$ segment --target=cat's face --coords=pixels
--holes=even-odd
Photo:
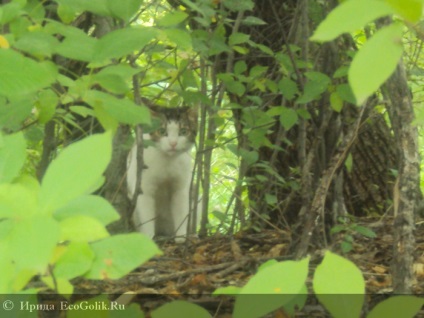
[[[153,111],[153,116],[161,120],[159,128],[150,133],[151,138],[157,148],[169,156],[177,155],[191,149],[194,144],[197,131],[197,109],[187,107],[171,108],[156,107]]]

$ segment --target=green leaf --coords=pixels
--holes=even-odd
[[[351,173],[353,166],[353,157],[351,153],[350,152],[346,158],[345,162],[345,166],[346,166],[348,172]]]
[[[90,108],[83,106],[70,106],[69,108],[71,111],[72,112],[81,116],[85,118],[88,116],[93,116],[94,118],[95,114],[94,111]]]
[[[333,77],[334,78],[340,78],[344,77],[348,75],[348,69],[350,69],[346,66],[344,65],[340,67],[334,72]]]
[[[252,277],[236,298],[235,306],[233,314],[235,318],[251,318],[261,317],[270,312],[290,302],[298,294],[304,289],[304,285],[308,274],[309,257],[299,261],[286,261],[274,264],[264,268]],[[259,295],[267,295],[262,297]]]
[[[17,17],[22,13],[22,10],[23,4],[15,1],[14,2],[10,2],[5,4],[2,4],[1,9],[0,21],[3,25],[11,21]]]
[[[242,24],[247,25],[265,25],[268,24],[264,21],[256,17],[252,16],[247,16],[242,20]]]
[[[65,251],[62,255],[57,261],[54,265],[53,275],[56,277],[68,279],[72,279],[85,273],[90,269],[92,262],[94,258],[94,254],[88,244],[84,242],[71,242],[65,247]]]
[[[116,132],[117,128],[118,128],[119,124],[118,120],[116,119],[105,110],[101,105],[96,105],[98,106],[94,108],[94,114],[104,128],[104,129]]]
[[[60,234],[59,225],[51,217],[43,217],[39,215],[30,218],[13,220],[13,227],[8,237],[5,239],[10,248],[12,258],[17,269],[32,269],[42,273],[45,271],[54,249],[59,240]]]
[[[320,97],[322,93],[323,93],[327,90],[330,83],[331,83],[331,79],[326,75],[322,73],[318,72],[305,72],[305,76],[309,79],[308,80],[305,85],[303,95],[298,98],[296,102],[302,104],[307,103],[316,99]]]
[[[51,89],[47,89],[40,92],[38,101],[37,105],[38,111],[39,109],[38,119],[41,124],[43,124],[47,122],[54,116],[56,108],[59,102],[59,98],[56,93],[54,93]]]
[[[5,129],[5,131],[15,131],[19,129],[21,124],[25,119],[31,115],[34,106],[31,94],[30,96],[22,96],[24,97],[16,96],[15,98],[6,100],[5,98],[0,97],[0,128]]]
[[[343,106],[343,100],[337,92],[333,92],[330,96],[330,103],[331,107],[334,111],[339,112],[342,110]]]
[[[64,22],[65,24],[69,24],[76,18],[77,14],[73,8],[68,5],[64,4],[58,3],[58,6],[57,13],[63,23]]]
[[[119,93],[117,92],[125,93],[129,91],[130,89],[128,82],[132,77],[134,75],[141,71],[126,64],[119,64],[117,65],[111,65],[102,69],[97,73],[92,75],[93,81],[99,83],[103,87],[114,93]]]
[[[161,32],[165,34],[169,41],[174,43],[181,49],[186,50],[190,50],[192,47],[192,39],[190,35],[187,31],[178,29],[166,29]]]
[[[360,29],[368,23],[373,21],[381,17],[395,13],[392,7],[382,1],[376,0],[351,0],[349,1],[345,1],[331,11],[321,24],[318,27],[310,39],[312,41],[324,42],[332,40],[344,33],[354,32]]]
[[[84,96],[84,100],[94,108],[97,113],[99,108],[103,110],[113,118],[121,123],[129,124],[133,125],[138,124],[150,124],[150,112],[146,106],[142,105],[137,105],[131,101],[127,99],[120,99],[106,93],[98,91],[91,90]]]
[[[107,7],[110,13],[114,16],[123,20],[127,22],[136,14],[140,7],[143,2],[143,0],[129,0],[121,1],[111,0],[107,0]]]
[[[103,295],[98,296],[88,299],[84,299],[80,301],[75,302],[75,307],[70,310],[66,310],[67,314],[66,317],[69,318],[121,318],[123,317],[128,318],[145,318],[144,314],[141,310],[139,305],[135,303],[127,304],[123,305],[118,303],[117,301],[113,301],[109,300],[109,295],[101,294]],[[87,310],[87,308],[94,308],[94,310]],[[103,310],[104,308],[108,308],[108,310]]]
[[[126,64],[118,64],[116,65],[111,65],[103,68],[95,75],[104,76],[113,75],[121,77],[125,79],[126,80],[131,79],[132,76],[140,72],[140,69],[134,68]]]
[[[356,104],[356,100],[355,96],[354,96],[350,85],[348,84],[340,84],[342,85],[338,85],[336,89],[337,94],[345,101],[352,104]]]
[[[38,212],[38,198],[39,186],[36,180],[29,177],[28,176],[19,182],[9,184],[11,183],[5,183],[0,185],[0,218],[10,218],[21,219],[31,217]]]
[[[61,232],[61,241],[82,242],[89,242],[105,238],[109,236],[109,234],[101,222],[94,218],[88,216],[82,215],[77,215],[65,219],[60,222]]]
[[[51,84],[55,81],[57,74],[57,68],[53,64],[45,62],[39,63],[16,52],[14,50],[2,49],[0,52],[0,95],[7,96],[21,96],[33,93]]]
[[[15,42],[14,47],[22,51],[33,55],[39,57],[50,57],[53,53],[56,46],[59,45],[59,41],[53,36],[44,32],[36,31],[26,33]]]
[[[151,41],[155,37],[156,33],[153,28],[143,27],[129,27],[127,28],[119,29],[106,34],[95,44],[93,60],[94,64],[101,63],[108,63],[109,60],[115,58],[120,58],[132,53],[139,51]]]
[[[262,264],[258,267],[258,271],[260,271],[266,268],[267,267],[274,265],[278,263],[278,261],[274,259],[270,259],[272,260],[269,260]]]
[[[232,33],[229,38],[229,45],[232,46],[244,43],[248,41],[250,36],[247,34],[241,33],[235,32],[237,33]]]
[[[108,0],[92,0],[88,1],[84,0],[58,0],[57,2],[60,4],[66,5],[71,8],[72,8],[76,11],[80,11],[80,13],[83,11],[89,11],[96,14],[104,16],[110,16],[110,12],[108,6]]]
[[[73,286],[69,281],[69,280],[61,278],[57,278],[53,279],[53,277],[49,276],[43,276],[42,278],[41,276],[41,281],[45,283],[49,288],[55,291],[59,294],[66,295],[72,295],[74,290]]]
[[[374,238],[376,237],[376,233],[372,230],[370,228],[358,225],[357,225],[353,227],[353,231],[354,230],[358,233],[366,237],[370,238]]]
[[[414,296],[394,296],[377,304],[371,311],[367,316],[367,318],[382,318],[380,317],[389,318],[396,318],[400,317],[405,318],[411,318],[415,317],[418,312],[424,304],[424,299]]]
[[[134,269],[148,260],[152,257],[162,253],[155,244],[155,243],[140,233],[130,233],[132,234],[116,235],[90,244],[95,256],[95,257],[91,270],[84,276],[90,279],[118,279],[127,274]]]
[[[229,92],[233,93],[239,96],[242,96],[246,90],[244,85],[240,82],[235,80],[230,74],[218,74],[218,78],[222,80],[224,83]]]
[[[236,75],[240,75],[247,70],[247,66],[246,62],[242,60],[243,61],[237,61],[234,66],[234,72]]]
[[[212,294],[213,296],[222,295],[236,295],[240,293],[242,288],[241,287],[231,286],[227,286],[225,287],[217,288]]]
[[[54,218],[60,221],[70,217],[78,215],[82,215],[94,218],[101,222],[105,226],[109,224],[114,221],[118,220],[120,217],[112,205],[105,199],[99,196],[93,195],[85,195],[77,198],[61,208],[54,212]]]
[[[138,304],[136,303],[130,303],[129,305],[125,305],[125,309],[123,310],[117,310],[109,311],[109,318],[122,318],[123,315],[126,318],[145,318],[145,315]],[[75,318],[81,318],[80,314],[79,316],[75,316]],[[68,318],[72,318],[70,315]],[[90,318],[92,317],[88,317],[86,318]]]
[[[62,207],[74,199],[92,189],[101,177],[111,158],[112,149],[111,142],[111,132],[94,135],[86,138],[71,145],[64,149],[59,155],[49,166],[42,181],[40,197],[40,204],[45,209],[52,212],[58,208]]]
[[[348,76],[349,82],[358,104],[360,105],[384,83],[394,71],[403,53],[402,40],[403,25],[395,23],[377,31],[370,40],[368,40],[355,56],[351,64]]]
[[[352,243],[348,241],[345,240],[340,243],[342,252],[345,253],[346,253],[350,252],[353,248]],[[345,238],[346,240],[346,237]]]
[[[227,8],[232,11],[237,11],[235,12],[242,11],[248,11],[253,9],[254,7],[254,2],[251,0],[225,0],[222,4]]]
[[[365,283],[360,270],[349,260],[327,251],[323,261],[317,268],[314,275],[313,284],[314,291],[318,299],[334,317],[355,318],[359,318],[364,300]]]
[[[266,73],[268,69],[268,67],[258,66],[254,66],[250,69],[249,74],[249,76],[250,78],[259,77]]]
[[[291,129],[294,125],[296,125],[298,121],[298,117],[297,112],[293,109],[282,106],[281,107],[280,121],[283,127],[287,130]]]
[[[167,12],[158,22],[157,20],[157,25],[161,27],[165,27],[176,26],[181,23],[188,18],[188,14],[184,12],[180,11],[170,11],[172,12]]]
[[[96,49],[97,39],[91,37],[84,33],[80,30],[76,31],[70,31],[73,29],[66,29],[65,39],[58,44],[55,48],[55,52],[60,55],[67,58],[86,62],[90,62],[93,60],[93,56]]]
[[[114,94],[124,94],[128,93],[131,89],[128,83],[125,79],[118,75],[112,74],[96,74],[92,76],[93,81],[97,83],[104,88],[110,92]]]
[[[249,151],[241,148],[239,151],[240,156],[244,159],[246,164],[249,165],[251,165],[255,163],[259,159],[259,155],[257,151]]]
[[[284,96],[287,100],[290,100],[294,98],[296,94],[300,93],[299,92],[297,86],[297,84],[289,78],[287,77],[285,77],[279,81],[278,86]]]
[[[307,284],[305,284],[302,289],[293,299],[283,306],[285,311],[291,316],[289,317],[295,317],[295,312],[298,311],[303,310],[301,309],[305,306],[308,296],[308,289],[306,285]]]
[[[422,15],[423,9],[423,2],[420,0],[385,0],[385,2],[389,4],[396,12],[397,14],[401,16],[405,19],[409,21],[414,23],[419,21]]]
[[[212,316],[206,310],[199,306],[186,301],[177,301],[179,300],[163,305],[159,308],[155,310],[151,313],[152,318],[167,318],[171,317],[176,318],[185,318],[189,317],[204,318],[211,318]]]
[[[0,136],[0,183],[6,183],[12,181],[19,173],[25,162],[26,156],[26,144],[25,139],[21,131],[15,134],[4,136]]]

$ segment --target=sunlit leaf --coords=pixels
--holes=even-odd
[[[26,142],[22,133],[20,132],[15,134],[6,136],[0,136],[0,183],[12,181],[15,177],[17,177],[21,169],[25,162],[26,156]]]
[[[86,194],[101,177],[111,158],[112,147],[111,142],[111,133],[105,133],[88,137],[69,146],[62,151],[56,159],[52,161],[45,174],[42,183],[40,197],[40,204],[47,210],[52,212],[58,208],[63,206],[80,195]]]
[[[128,234],[116,235],[90,244],[91,247],[95,255],[93,266],[85,276],[91,279],[117,279],[127,274],[138,266],[145,262],[152,257],[161,253],[155,243],[145,236],[139,233]]]
[[[394,296],[383,301],[377,304],[371,311],[367,316],[367,318],[378,318],[382,317],[389,318],[399,318],[397,317],[408,318],[416,317],[417,314],[424,304],[424,299],[415,296],[409,295],[404,295],[402,296]]]
[[[16,96],[13,98],[4,99],[0,97],[0,127],[7,131],[15,131],[21,128],[22,122],[31,115],[34,106],[33,99],[33,95],[27,96]]]
[[[54,265],[54,270],[53,272],[56,277],[60,277],[68,279],[71,279],[82,275],[90,269],[92,262],[94,258],[94,254],[88,244],[84,242],[70,242],[65,248],[64,252]]]
[[[98,220],[94,218],[84,215],[77,215],[65,219],[60,222],[61,234],[61,241],[88,242],[97,240],[102,239],[109,236],[109,234],[102,223]]]
[[[120,58],[132,53],[140,50],[154,38],[156,34],[153,28],[143,27],[126,27],[128,28],[119,29],[106,34],[95,44],[93,60],[94,64],[107,62],[113,58]]]
[[[107,225],[114,221],[118,220],[120,216],[109,202],[105,199],[99,196],[91,195],[84,195],[86,196],[81,196],[54,212],[54,218],[60,221],[73,216],[80,215],[88,216],[96,219],[102,223],[103,225]]]
[[[304,287],[308,272],[309,257],[299,261],[288,261],[276,263],[261,269],[257,274],[253,276],[236,297],[236,301],[233,314],[234,318],[252,318],[261,317],[270,312],[288,303],[305,288]]]
[[[332,40],[344,33],[353,32],[361,28],[368,23],[373,21],[378,18],[395,13],[394,9],[383,1],[375,0],[349,0],[342,3],[329,13],[328,15],[315,31],[310,39],[313,41],[318,41],[323,42]]]
[[[127,0],[121,1],[111,0],[107,0],[107,7],[109,11],[112,15],[121,19],[127,22],[128,21],[136,14],[144,0]]]
[[[173,301],[173,302],[166,304],[155,310],[151,314],[152,318],[169,318],[167,317],[180,318],[194,317],[199,318],[212,318],[211,314],[203,308],[199,306],[186,301]]]
[[[49,89],[40,92],[38,102],[36,106],[39,111],[38,119],[40,123],[44,124],[48,121],[54,116],[56,108],[58,104],[59,100],[59,98],[56,93]]]
[[[358,104],[361,104],[383,84],[389,77],[395,69],[403,52],[402,39],[403,25],[395,23],[377,31],[369,41],[368,40],[355,56],[351,64],[348,75],[349,82]]]
[[[337,92],[333,92],[330,96],[330,103],[331,107],[334,111],[339,112],[342,110],[343,104],[343,100]]]
[[[175,26],[181,23],[185,20],[187,19],[188,15],[187,13],[180,11],[171,11],[164,15],[157,23],[158,26],[165,27]]]
[[[364,300],[365,284],[361,271],[350,261],[327,250],[323,261],[317,268],[314,275],[313,284],[314,291],[320,301],[334,317],[356,318],[360,316]]]
[[[7,96],[20,96],[32,93],[38,90],[48,86],[53,83],[56,78],[57,72],[57,68],[53,64],[45,62],[39,63],[31,59],[24,56],[13,50],[8,50],[0,49],[0,95]]]
[[[401,16],[405,19],[411,22],[418,22],[421,16],[422,16],[423,8],[423,1],[421,0],[385,0],[386,4],[387,3],[394,8],[397,14]]]
[[[6,239],[10,247],[11,251],[13,251],[12,257],[17,268],[28,269],[33,269],[41,272],[45,270],[54,248],[59,240],[60,233],[59,226],[51,217],[42,217],[38,215],[31,218],[13,220],[14,224],[12,231]]]
[[[108,94],[98,91],[91,90],[84,96],[84,100],[94,108],[96,112],[100,108],[116,120],[122,123],[131,124],[150,123],[150,113],[148,109],[143,105],[137,105],[130,100],[126,99],[120,99]]]
[[[14,45],[14,47],[24,52],[31,54],[35,56],[45,56],[49,57],[53,54],[55,46],[59,45],[59,41],[53,36],[44,32],[37,31],[33,32],[29,32],[24,34]]]

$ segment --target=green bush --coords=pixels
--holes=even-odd
[[[84,277],[92,279],[116,279],[125,275],[160,251],[150,239],[138,233],[110,236],[105,226],[119,218],[118,212],[102,197],[89,194],[103,185],[102,175],[111,158],[111,132],[88,137],[65,148],[49,166],[41,184],[32,177],[20,174],[26,155],[26,144],[22,133],[1,136],[0,151],[0,255],[0,269],[2,276],[0,283],[0,294],[10,294],[24,290],[29,281],[36,275],[50,288],[61,294],[73,294],[73,286],[68,281],[76,277]]]

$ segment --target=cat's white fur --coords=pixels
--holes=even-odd
[[[134,213],[134,222],[138,230],[151,238],[155,236],[176,236],[178,241],[183,241],[187,233],[187,224],[189,209],[189,197],[192,172],[192,160],[190,152],[193,144],[186,136],[179,134],[179,126],[177,122],[172,121],[167,124],[167,134],[163,136],[152,146],[145,148],[143,153],[144,163],[147,168],[143,169],[141,189],[142,193],[138,198]],[[133,146],[128,158],[128,164],[127,181],[129,193],[131,198],[135,190],[136,176],[136,146]],[[149,141],[151,135],[145,134],[144,139]]]

